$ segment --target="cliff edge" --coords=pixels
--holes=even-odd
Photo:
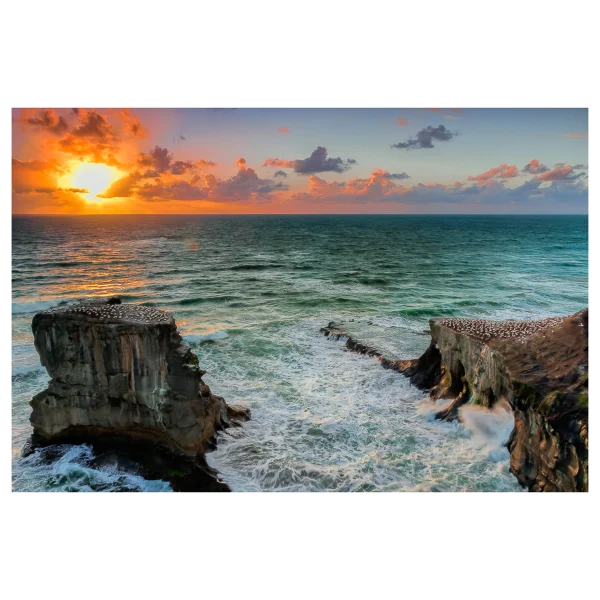
[[[84,441],[136,445],[155,447],[172,455],[192,459],[202,456],[213,445],[216,432],[250,416],[245,409],[229,406],[204,383],[198,359],[191,349],[183,344],[172,314],[138,304],[101,304],[84,304],[51,309],[35,314],[32,323],[35,346],[51,378],[47,389],[36,395],[31,402],[32,412],[30,420],[38,444]]]
[[[436,418],[443,420],[460,420],[460,407],[468,403],[492,408],[501,401],[514,413],[514,429],[507,443],[510,454],[511,471],[522,485],[532,491],[588,491],[588,308],[567,317],[555,317],[537,321],[491,321],[475,319],[430,319],[431,344],[420,358],[412,360],[388,360],[374,349],[354,340],[333,323],[320,330],[326,335],[346,339],[346,346],[351,350],[378,357],[383,366],[404,373],[416,387],[429,390],[432,401],[445,400],[444,407],[437,412]]]

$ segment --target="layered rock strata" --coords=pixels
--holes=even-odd
[[[474,319],[434,319],[430,321],[431,345],[419,359],[404,361],[389,361],[375,350],[353,339],[333,324],[321,330],[325,335],[346,337],[347,348],[378,357],[385,368],[392,368],[408,376],[413,384],[429,390],[431,399],[449,401],[436,415],[440,420],[460,419],[459,407],[468,403],[493,408],[498,401],[506,401],[513,411],[515,426],[507,444],[510,454],[511,470],[521,484],[532,491],[588,491],[588,309],[570,316],[533,321],[489,321]]]
[[[158,449],[170,455],[192,460],[199,459],[213,446],[216,432],[249,417],[247,409],[228,406],[222,397],[213,394],[202,378],[205,372],[200,369],[197,356],[184,344],[170,313],[144,306],[112,303],[60,307],[37,313],[32,322],[35,346],[51,378],[47,389],[36,395],[31,402],[32,412],[30,419],[36,444],[47,444],[65,441],[91,441],[105,445],[126,444]]]

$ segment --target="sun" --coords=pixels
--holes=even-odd
[[[108,186],[114,181],[119,178],[121,174],[116,168],[97,163],[88,163],[82,162],[77,165],[69,176],[69,186],[76,189],[87,190],[87,192],[81,192],[88,200],[97,201],[102,200],[96,196],[105,191]]]

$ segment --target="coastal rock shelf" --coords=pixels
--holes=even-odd
[[[170,455],[194,460],[199,459],[213,446],[216,432],[250,416],[246,409],[228,406],[220,396],[214,395],[203,380],[198,358],[183,342],[171,313],[143,306],[114,303],[96,303],[55,308],[35,314],[32,323],[35,347],[51,378],[48,388],[33,398],[31,420],[36,444],[41,445],[62,442],[87,441],[108,444],[143,445],[163,451]]]
[[[521,484],[532,491],[588,491],[588,309],[570,316],[550,318],[538,321],[488,321],[476,319],[434,319],[430,321],[431,345],[419,359],[402,361],[385,359],[377,350],[353,339],[341,328],[333,323],[321,330],[326,336],[345,339],[348,349],[379,358],[383,367],[394,369],[409,377],[414,385],[429,390],[431,399],[451,401],[435,415],[442,420],[460,420],[460,407],[468,403],[492,408],[499,402],[507,403],[514,413],[514,429],[507,444],[510,454],[511,470]]]

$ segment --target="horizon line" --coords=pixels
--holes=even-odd
[[[100,213],[12,213],[11,217],[91,217],[114,216],[234,216],[238,217],[249,216],[458,216],[552,216],[589,216],[589,212],[584,213]]]

